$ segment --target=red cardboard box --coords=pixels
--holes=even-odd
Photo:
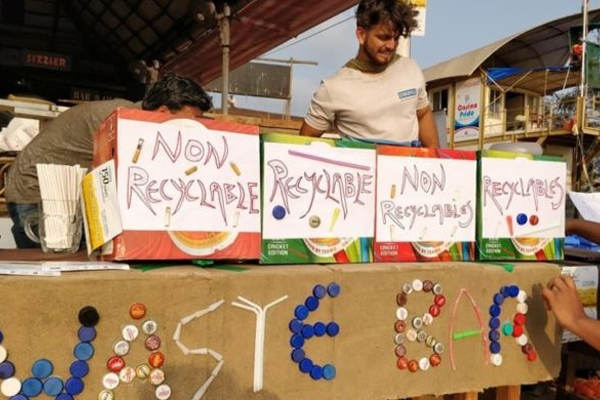
[[[123,232],[103,247],[103,258],[110,260],[154,259],[258,259],[260,255],[260,159],[258,127],[229,122],[204,119],[182,119],[168,113],[151,112],[133,109],[117,109],[100,126],[94,137],[93,165],[96,167],[113,158],[116,165],[117,189]]]
[[[374,261],[470,261],[475,259],[476,197],[476,152],[445,149],[430,149],[377,145],[377,174],[376,229],[374,248]]]

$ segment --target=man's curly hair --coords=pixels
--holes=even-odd
[[[211,97],[204,91],[202,87],[193,80],[176,75],[172,73],[168,73],[161,79],[149,88],[142,102],[142,108],[145,110],[155,110],[163,105],[171,110],[176,111],[180,110],[185,106],[196,107],[205,112],[210,110],[213,106]]]
[[[368,30],[381,22],[391,24],[392,29],[399,32],[401,36],[406,37],[417,27],[417,23],[416,16],[418,13],[410,3],[406,0],[362,0],[359,5],[356,12],[357,26]]]

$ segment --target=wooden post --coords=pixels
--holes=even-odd
[[[477,400],[478,398],[478,392],[467,392],[465,393],[458,393],[453,395],[453,400]]]
[[[520,400],[521,388],[520,386],[505,386],[501,387],[496,387],[496,400]]]

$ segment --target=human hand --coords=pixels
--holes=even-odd
[[[548,309],[553,311],[558,323],[565,328],[574,331],[581,320],[586,318],[581,301],[574,282],[572,278],[568,276],[559,276],[551,279],[543,290],[542,294],[546,302]]]
[[[565,222],[565,235],[567,236],[574,233],[575,228],[576,224],[577,224],[576,219],[566,219]]]

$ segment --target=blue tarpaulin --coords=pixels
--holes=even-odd
[[[486,69],[487,77],[487,83],[492,83],[492,81],[498,82],[504,79],[512,76],[517,75],[523,74],[532,71],[538,71],[561,72],[565,72],[569,70],[569,67],[565,66],[551,66],[549,67],[526,68],[514,67],[492,68]]]

